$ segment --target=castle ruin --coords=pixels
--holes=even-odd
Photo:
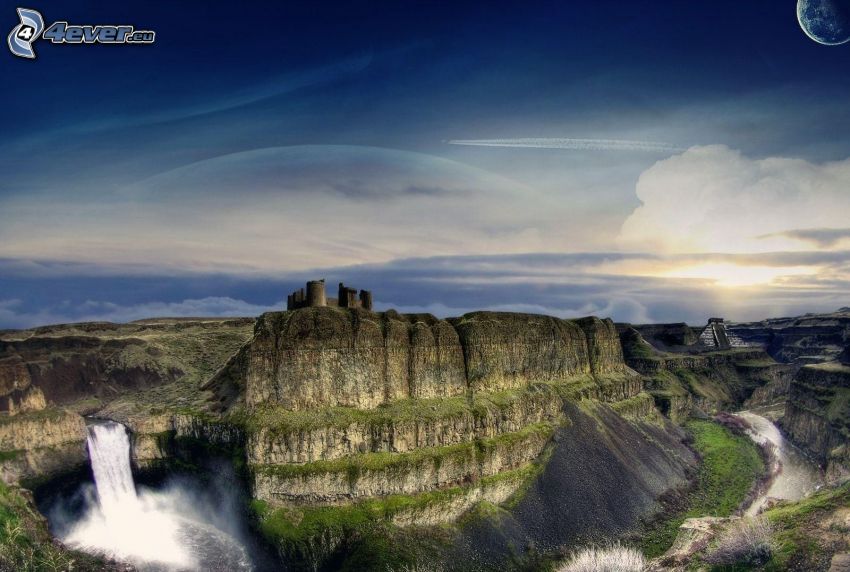
[[[345,308],[361,308],[372,312],[373,306],[372,291],[360,290],[359,295],[356,289],[347,287],[340,281],[338,288],[338,298],[327,298],[325,279],[306,282],[306,287],[295,291],[287,297],[287,310],[293,310],[301,308],[327,306]]]

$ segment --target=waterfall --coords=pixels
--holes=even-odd
[[[71,547],[131,563],[140,571],[190,571],[239,572],[252,570],[251,560],[245,548],[234,538],[211,524],[200,510],[200,498],[189,488],[178,483],[157,491],[141,487],[137,492],[131,469],[130,454],[130,441],[126,427],[111,420],[88,426],[87,443],[95,485],[96,499],[90,497],[84,513],[63,535],[63,540]]]
[[[121,424],[110,421],[105,423],[89,425],[87,443],[99,502],[106,518],[117,516],[122,511],[132,510],[138,502],[130,464],[130,443],[126,428]]]

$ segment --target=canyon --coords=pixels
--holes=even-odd
[[[255,525],[289,569],[337,568],[374,548],[378,538],[429,538],[447,525],[455,528],[438,550],[449,569],[491,569],[552,556],[565,544],[625,536],[662,510],[660,499],[689,485],[699,462],[679,424],[689,417],[737,409],[745,403],[789,402],[781,425],[791,439],[820,460],[835,481],[847,474],[847,367],[837,360],[835,320],[807,331],[813,338],[765,333],[773,325],[728,326],[751,346],[713,351],[698,348],[698,330],[683,325],[633,326],[592,317],[572,320],[529,314],[475,312],[456,318],[339,307],[306,307],[247,319],[162,319],[123,324],[74,324],[0,333],[0,475],[9,486],[38,487],[87,468],[86,425],[93,418],[113,420],[128,428],[132,465],[139,474],[159,474],[201,465],[204,458],[221,456],[235,467],[251,503]],[[783,345],[821,350],[822,360],[803,359]]]

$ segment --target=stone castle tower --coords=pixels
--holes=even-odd
[[[347,308],[361,308],[372,312],[373,306],[372,291],[360,290],[358,295],[357,289],[346,287],[343,282],[339,282],[337,298],[327,298],[325,279],[306,282],[306,287],[295,291],[287,297],[287,310],[292,310],[309,307],[320,307],[325,306]]]

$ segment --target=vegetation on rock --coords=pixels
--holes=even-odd
[[[752,486],[765,470],[765,465],[757,446],[747,437],[735,434],[725,427],[707,420],[690,419],[684,426],[693,437],[692,447],[698,452],[702,461],[694,486],[678,504],[679,510],[672,516],[651,526],[641,540],[642,549],[648,557],[654,557],[663,553],[672,545],[680,525],[688,518],[707,516],[730,516],[746,498]]]

